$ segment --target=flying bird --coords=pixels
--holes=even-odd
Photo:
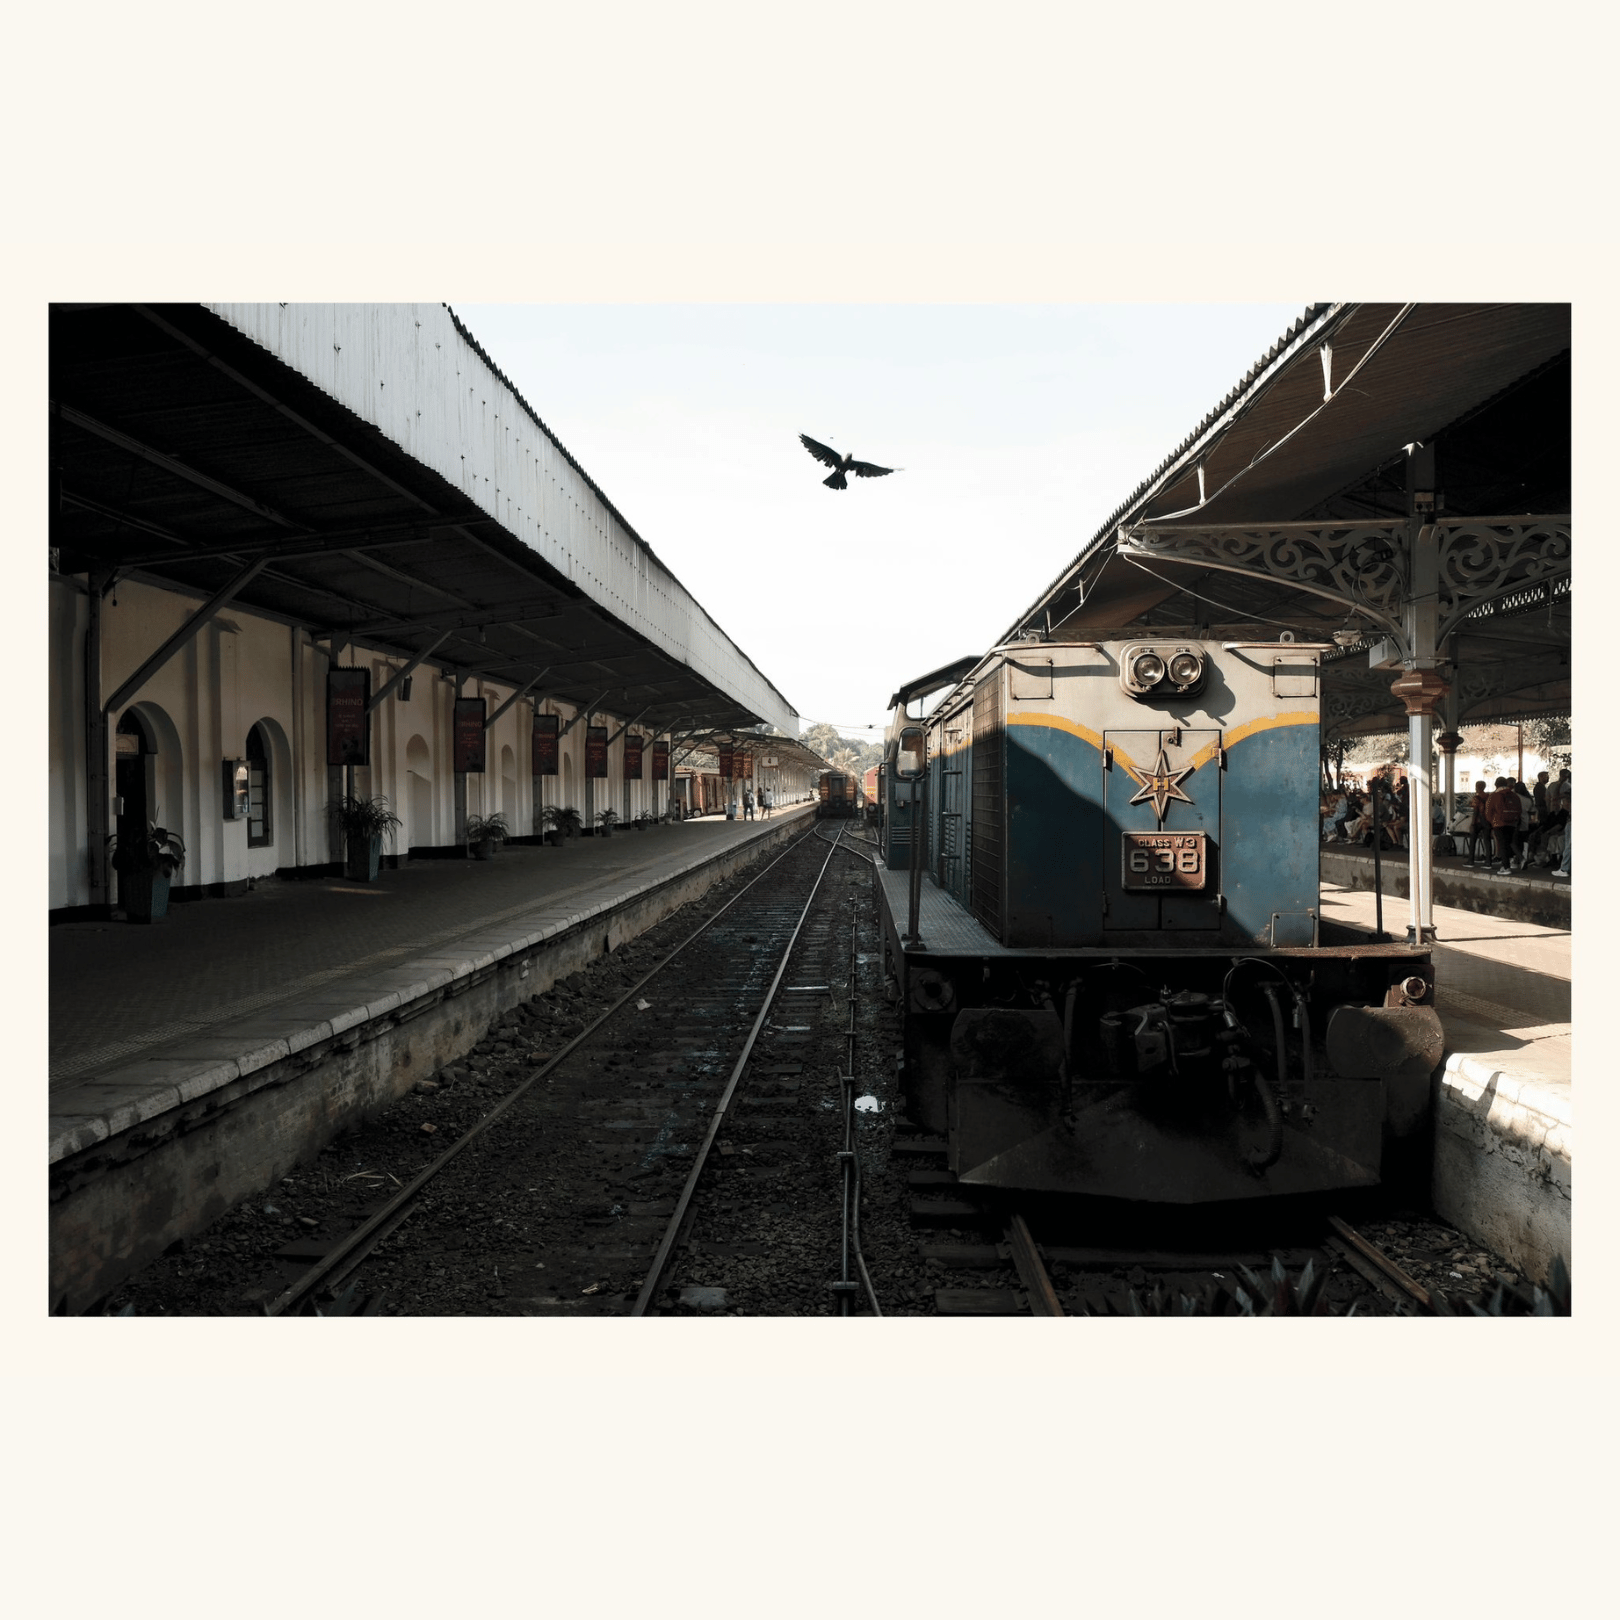
[[[822,481],[827,487],[838,490],[846,488],[846,471],[864,478],[886,476],[895,469],[856,460],[850,455],[840,456],[838,452],[800,433],[800,441],[814,458],[835,469],[831,476]]]

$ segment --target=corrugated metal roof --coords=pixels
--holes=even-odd
[[[1568,305],[1479,305],[1313,304],[1097,531],[1081,553],[1001,639],[1042,618],[1060,596],[1083,569],[1101,565],[1120,527],[1163,520],[1183,511],[1211,523],[1282,522],[1311,515],[1310,509],[1383,463],[1406,442],[1427,440],[1535,373],[1570,346],[1570,310]],[[1115,625],[1130,603],[1112,598],[1116,590],[1139,602],[1154,595],[1139,574],[1123,575],[1111,567],[1109,601],[1097,605]],[[1332,347],[1333,398],[1326,402],[1319,351],[1325,342]],[[1207,499],[1200,505],[1198,467],[1202,465]],[[1366,365],[1347,388],[1344,380],[1365,359]]]
[[[678,585],[680,581],[577,460],[539,416],[522,393],[483,347],[450,305],[446,303],[444,307],[459,334],[506,388],[533,423],[601,502],[604,508],[629,538]],[[737,652],[766,682],[794,715],[798,712],[739,646]]]
[[[1101,545],[1111,543],[1119,525],[1139,510],[1148,497],[1160,488],[1167,474],[1184,463],[1228,416],[1236,412],[1247,393],[1296,358],[1296,351],[1329,335],[1344,305],[1310,304],[1234,386],[1108,517],[1064,571],[1052,582],[1026,613],[997,640],[1003,642],[1013,639],[1033,619],[1042,612],[1049,598],[1064,585]]]
[[[445,628],[452,633],[430,662],[503,684],[521,685],[550,666],[542,691],[579,705],[599,699],[621,716],[652,702],[661,725],[680,725],[685,714],[717,724],[749,725],[762,716],[610,614],[437,473],[234,327],[200,306],[54,308],[51,317],[51,463],[60,497],[50,523],[67,572],[103,564],[207,597],[268,547],[293,545],[299,554],[279,555],[239,593],[242,607],[318,632],[342,632],[385,653],[412,655]]]

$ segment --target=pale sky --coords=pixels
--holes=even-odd
[[[545,423],[677,577],[798,710],[804,725],[828,720],[853,737],[886,723],[885,700],[902,681],[989,645],[1305,308],[1298,304],[995,306],[901,305],[456,305],[456,312]],[[897,471],[835,493],[820,482],[828,473],[798,443],[799,433]]]

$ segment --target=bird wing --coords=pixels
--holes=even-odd
[[[896,469],[884,467],[860,461],[851,461],[847,470],[860,477],[877,477],[887,475]]]
[[[801,433],[799,437],[801,442],[813,457],[824,464],[836,468],[842,464],[843,458],[839,453]]]

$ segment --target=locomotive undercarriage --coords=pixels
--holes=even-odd
[[[1006,952],[989,959],[901,953],[891,932],[888,961],[905,1014],[903,1086],[911,1119],[948,1139],[948,1163],[964,1183],[1178,1204],[1216,1202],[1377,1185],[1388,1155],[1423,1128],[1442,1041],[1427,953],[1391,946],[1263,952]]]

